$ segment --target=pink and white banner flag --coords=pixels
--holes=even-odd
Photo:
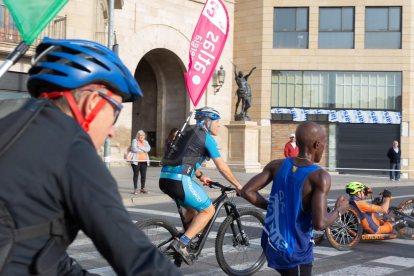
[[[188,91],[193,104],[196,106],[200,100],[216,67],[218,61],[220,57],[228,36],[229,26],[229,20],[227,11],[225,6],[221,0],[207,0],[192,37],[190,47],[190,58],[189,69],[187,73],[185,73],[185,78]]]

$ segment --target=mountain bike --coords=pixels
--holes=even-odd
[[[410,198],[400,203],[398,206],[390,206],[387,215],[383,215],[383,219],[384,221],[391,217],[396,221],[400,220],[402,217],[406,222],[405,226],[401,227],[395,226],[392,232],[387,234],[370,234],[363,229],[362,220],[362,216],[358,209],[353,206],[350,206],[348,212],[342,215],[340,219],[336,220],[333,224],[327,227],[324,234],[321,239],[326,238],[332,246],[338,250],[343,251],[350,250],[356,247],[356,246],[361,240],[366,241],[381,240],[394,239],[399,236],[405,239],[414,239],[414,198]],[[384,198],[377,197],[372,200],[372,204],[378,205],[382,205]]]
[[[234,195],[236,188],[223,186],[217,182],[209,182],[209,188],[217,188],[221,190],[221,195],[212,203],[216,210],[212,218],[200,234],[196,235],[189,244],[188,251],[193,258],[194,262],[201,258],[215,254],[218,263],[220,267],[226,274],[234,276],[245,276],[252,275],[259,271],[267,260],[261,247],[261,239],[262,231],[265,221],[265,216],[255,208],[247,208],[237,209],[236,204],[232,202],[232,197],[229,199],[229,194]],[[173,260],[177,267],[180,267],[183,261],[181,255],[175,252],[169,247],[173,239],[182,235],[175,226],[170,222],[161,218],[150,218],[137,223],[138,225],[156,246],[160,252]],[[216,222],[222,222],[218,230],[215,240],[215,247],[205,249],[202,254],[202,251],[213,226]],[[186,222],[179,201],[175,198],[176,203],[183,228],[183,232],[187,231],[189,222]],[[224,218],[216,218],[223,206],[227,216]]]

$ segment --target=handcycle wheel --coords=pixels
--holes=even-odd
[[[404,213],[405,214],[410,216],[414,216],[414,200],[413,198],[409,198],[400,203],[399,208],[398,206],[399,211]],[[396,229],[398,233],[402,238],[407,239],[414,239],[414,228],[410,227],[406,227],[402,228],[396,227]],[[399,219],[396,216],[395,220]]]
[[[175,237],[179,235],[178,231],[174,225],[168,221],[160,218],[151,218],[135,223],[145,234],[149,238],[151,242],[155,244],[160,252],[164,253],[168,248],[171,243]]]
[[[239,211],[241,224],[250,244],[247,246],[243,244],[241,234],[237,224],[237,222],[233,214],[230,214],[222,223],[218,231],[215,243],[215,249],[217,261],[222,270],[228,275],[243,276],[253,275],[262,268],[266,260],[261,244],[261,237],[263,228],[265,221],[265,216],[260,212],[252,208],[239,209]],[[236,237],[233,236],[232,223],[235,234]]]
[[[318,230],[313,229],[313,233],[314,241],[315,245],[318,245],[325,241],[327,238],[325,234],[325,230],[318,231]]]
[[[341,216],[341,220],[336,220],[332,225],[328,226],[325,230],[326,236],[331,245],[338,250],[343,251],[351,250],[358,244],[362,237],[363,229],[361,216],[358,210],[354,206],[350,206],[347,212]]]

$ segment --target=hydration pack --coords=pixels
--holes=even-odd
[[[185,132],[181,135],[177,135],[172,145],[162,158],[161,163],[162,166],[171,166],[173,167],[183,165],[185,166],[184,171],[186,171],[189,175],[193,168],[195,168],[196,164],[205,153],[205,148],[199,148],[192,143],[199,132],[204,130],[199,125],[195,125],[189,130]]]
[[[37,99],[29,98],[27,99],[5,100],[0,101],[0,156],[23,134],[26,129],[47,103],[50,99]],[[0,202],[0,275],[4,272],[11,259],[15,243],[18,242],[47,235],[63,236],[66,229],[64,221],[56,219],[42,224],[16,229],[14,221],[6,206]]]

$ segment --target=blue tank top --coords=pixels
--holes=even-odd
[[[309,174],[322,168],[316,165],[310,165],[301,167],[297,166],[293,163],[293,158],[288,158],[283,162],[282,166],[273,181],[261,243],[268,261],[268,266],[275,269],[286,269],[294,267],[301,264],[307,264],[313,262],[313,251],[312,249],[314,244],[312,230],[312,211],[304,212],[302,205],[302,190],[304,182]]]

